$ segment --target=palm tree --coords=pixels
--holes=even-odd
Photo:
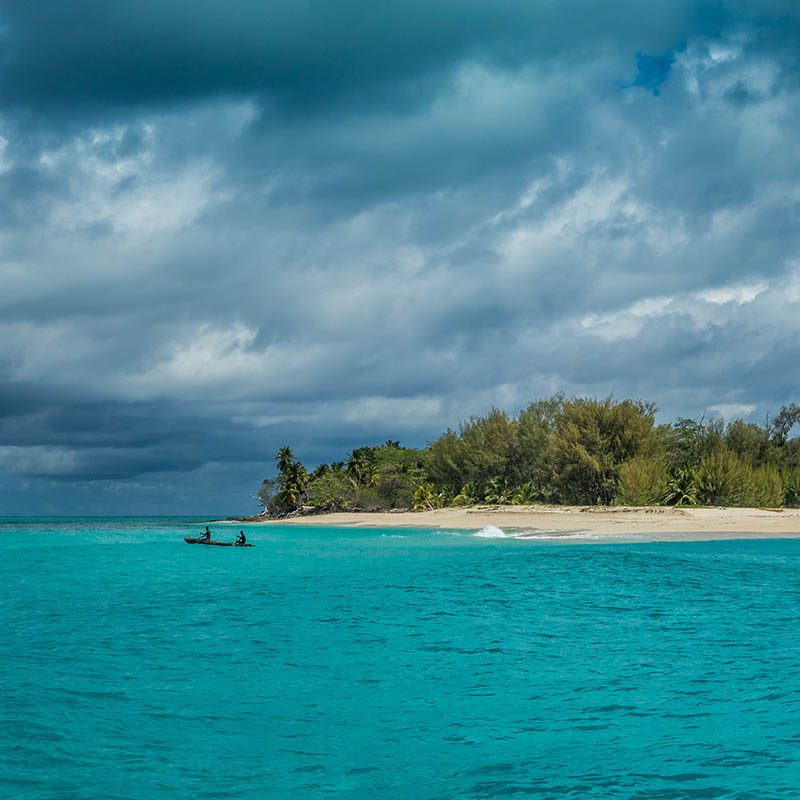
[[[517,489],[512,498],[512,503],[516,505],[529,505],[535,503],[538,498],[538,493],[534,483],[529,481],[529,482],[524,483]]]
[[[376,481],[375,467],[372,457],[372,448],[362,447],[353,451],[348,455],[347,466],[347,471],[351,476],[356,487],[360,485],[371,485]]]
[[[467,506],[477,504],[480,500],[479,495],[474,483],[468,481],[461,489],[461,490],[453,500],[451,505],[458,506]]]
[[[288,446],[284,446],[279,449],[275,457],[277,463],[277,467],[280,473],[285,475],[291,470],[292,465],[296,463],[296,458],[293,453],[292,449]]]
[[[309,475],[306,469],[296,458],[289,446],[281,447],[275,457],[280,475],[276,482],[281,486],[274,498],[276,508],[285,511],[293,511],[304,501],[309,481]]]

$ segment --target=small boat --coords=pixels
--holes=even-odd
[[[247,547],[251,547],[255,545],[248,543],[227,542],[212,540],[208,540],[204,538],[190,537],[184,537],[184,542],[191,544],[198,544],[209,545],[224,546]]]

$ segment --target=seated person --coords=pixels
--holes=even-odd
[[[209,529],[206,525],[205,531],[200,538],[203,539],[210,541],[211,539],[211,534]]]
[[[236,541],[237,544],[245,544],[246,542],[246,538],[242,530],[240,530],[239,534]]]

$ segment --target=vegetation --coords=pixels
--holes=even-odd
[[[290,447],[284,445],[275,456],[276,465],[279,473],[277,478],[265,479],[258,494],[258,499],[269,512],[276,515],[285,514],[295,510],[305,501],[310,479],[305,467],[298,461]]]
[[[637,400],[591,399],[558,395],[532,403],[514,416],[493,408],[486,416],[470,418],[455,430],[449,429],[423,449],[405,448],[397,441],[354,449],[344,461],[322,464],[309,474],[288,446],[280,448],[275,458],[278,475],[265,480],[257,496],[267,514],[279,516],[299,511],[348,510],[433,509],[453,505],[558,503],[588,505],[685,505],[800,506],[800,438],[790,436],[800,419],[800,405],[786,405],[762,426],[748,422],[680,418],[670,425],[655,425],[656,406]]]

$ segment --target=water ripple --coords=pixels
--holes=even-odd
[[[0,796],[27,800],[65,798],[350,798],[512,797],[667,800],[772,800],[800,797],[797,721],[800,717],[800,542],[782,541],[607,545],[534,541],[505,536],[439,535],[433,532],[346,531],[280,528],[247,533],[258,547],[242,552],[183,546],[185,523],[176,521],[83,521],[0,527],[0,589],[4,622],[0,629]]]

